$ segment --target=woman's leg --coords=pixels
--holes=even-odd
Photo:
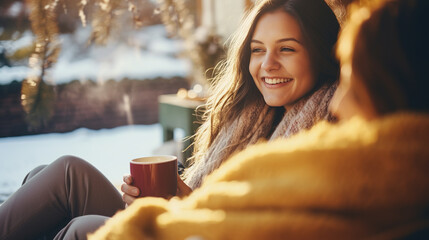
[[[94,232],[106,222],[109,217],[97,215],[86,215],[84,216],[77,217],[73,219],[62,229],[58,232],[54,238],[54,240],[87,240],[87,234]]]
[[[117,211],[124,208],[124,204],[122,200],[121,196],[114,186],[95,168],[84,160],[71,156],[66,156],[60,158],[51,164],[47,166],[31,177],[26,179],[24,185],[5,202],[0,207],[0,239],[34,239],[38,237],[68,224],[73,218],[85,215],[94,215],[111,216]]]

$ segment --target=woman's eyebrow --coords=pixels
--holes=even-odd
[[[300,41],[295,38],[282,38],[284,39],[280,39],[276,41],[276,42],[280,43],[281,42],[293,41],[298,43],[301,44],[302,44]]]
[[[251,43],[254,43],[263,44],[263,42],[255,39],[253,39],[252,38]]]

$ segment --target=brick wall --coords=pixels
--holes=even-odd
[[[129,80],[125,79],[120,82],[113,81],[109,81],[101,85],[90,82],[82,83],[78,81],[74,81],[67,84],[60,84],[55,87],[56,95],[54,110],[54,114],[46,126],[36,129],[30,129],[25,120],[25,113],[21,107],[20,98],[21,85],[20,82],[15,81],[7,85],[0,85],[0,137],[16,136],[55,132],[68,132],[76,129],[82,127],[93,129],[110,128],[130,124],[152,124],[158,122],[158,96],[162,94],[167,94],[176,93],[179,88],[188,88],[188,82],[183,78],[178,77],[167,79],[161,78],[146,80]]]

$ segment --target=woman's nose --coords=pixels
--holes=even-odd
[[[272,53],[268,52],[267,53],[264,58],[262,63],[261,68],[266,71],[278,70],[280,67],[280,63],[279,63],[275,54],[276,53]]]

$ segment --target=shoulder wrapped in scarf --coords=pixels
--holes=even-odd
[[[290,138],[256,144],[237,154],[206,178],[205,182],[188,197],[182,200],[174,198],[169,201],[158,198],[147,198],[139,199],[124,211],[118,213],[89,239],[190,239],[194,237],[207,240],[218,239],[314,239],[428,239],[429,231],[429,180],[428,176],[429,168],[429,114],[397,114],[371,122],[355,119],[337,126],[323,122],[313,128]]]
[[[194,189],[200,186],[204,177],[216,169],[229,157],[234,153],[239,151],[250,145],[254,144],[261,140],[265,139],[287,138],[297,133],[302,130],[311,128],[317,122],[321,120],[332,120],[328,110],[329,103],[335,91],[337,84],[329,86],[324,86],[309,96],[303,99],[293,106],[293,108],[287,111],[273,133],[272,132],[275,112],[274,109],[263,102],[257,102],[252,106],[247,106],[242,115],[236,119],[228,126],[223,128],[210,147],[202,159],[198,159],[188,170],[186,182],[188,186]],[[250,141],[242,142],[248,134],[252,134]]]

